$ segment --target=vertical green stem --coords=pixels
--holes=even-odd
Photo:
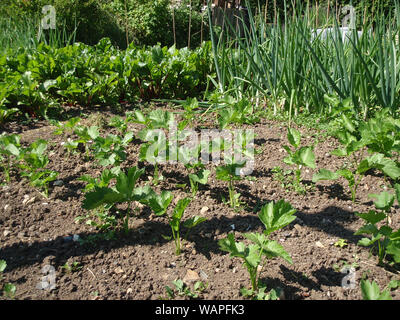
[[[228,191],[229,189],[230,204],[233,209],[235,207],[234,198],[235,193],[234,191],[233,180],[229,180]]]

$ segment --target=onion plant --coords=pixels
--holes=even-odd
[[[292,13],[285,12],[283,18],[277,17],[274,25],[267,24],[262,14],[255,15],[249,10],[249,24],[242,22],[244,31],[239,33],[229,20],[225,19],[225,28],[218,34],[210,22],[210,27],[217,78],[213,81],[221,94],[228,94],[236,98],[246,98],[260,105],[260,101],[271,108],[275,115],[281,112],[294,116],[302,112],[330,115],[344,104],[351,107],[350,111],[358,118],[367,119],[379,108],[388,108],[393,115],[399,110],[400,102],[398,95],[400,88],[399,70],[400,64],[399,46],[395,44],[400,32],[400,5],[396,2],[396,9],[388,16],[370,18],[366,16],[360,19],[361,30],[343,28],[337,19],[328,18],[324,24],[316,24],[317,14],[298,2],[295,4],[287,2],[288,6],[292,5]],[[325,97],[337,98],[340,102],[334,108]],[[322,28],[315,31],[315,26]]]

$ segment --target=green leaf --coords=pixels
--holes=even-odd
[[[126,176],[122,171],[117,177],[116,190],[123,196],[126,201],[131,201],[133,196],[133,192],[137,181],[144,172],[145,170],[144,168],[140,169],[139,170],[136,166],[129,169]]]
[[[267,235],[286,226],[297,218],[293,214],[297,212],[291,205],[283,200],[279,200],[277,203],[271,202],[266,205],[262,207],[260,214],[258,215],[260,219],[264,225],[266,229],[265,231]]]
[[[190,218],[186,220],[183,224],[184,227],[190,229],[194,228],[194,227],[203,222],[207,220],[207,219],[203,217],[196,216],[191,218]]]
[[[262,246],[263,252],[263,254],[270,258],[280,257],[287,261],[288,263],[293,264],[293,262],[289,254],[284,250],[283,246],[278,243],[279,242],[269,240]]]
[[[99,137],[99,131],[97,126],[92,126],[87,129],[87,133],[92,140],[94,140]]]
[[[113,205],[113,204],[121,201],[124,199],[123,195],[117,192],[116,192],[109,188],[103,188],[95,187],[95,191],[85,194],[85,198],[83,202],[82,206],[84,209],[91,210],[105,204],[109,204]]]
[[[149,196],[146,200],[147,205],[153,210],[155,214],[160,216],[166,213],[168,207],[173,198],[173,196],[171,192],[167,191],[163,190],[159,196],[155,193]]]
[[[301,164],[313,169],[315,168],[315,155],[311,147],[302,147],[299,151],[299,157],[301,161]]]
[[[232,256],[242,258],[244,259],[246,255],[245,253],[246,247],[244,243],[240,242],[235,242],[234,235],[230,232],[227,237],[228,238],[220,239],[218,242],[220,249],[224,251],[229,252]]]
[[[173,231],[178,231],[179,229],[180,222],[187,206],[190,203],[191,199],[189,198],[183,198],[185,199],[180,199],[176,205],[173,212],[172,217],[170,221],[170,226],[175,230]]]
[[[395,194],[398,202],[400,205],[400,184],[396,183],[398,184],[395,184],[394,188],[395,190]]]
[[[375,225],[371,224],[367,224],[358,229],[354,234],[356,235],[367,234],[371,234],[373,235],[378,234],[379,230],[378,229]]]
[[[400,263],[400,241],[390,241],[386,248],[386,253],[392,256],[394,260],[396,263]]]
[[[244,254],[245,264],[246,265],[248,269],[253,269],[257,268],[261,261],[260,254],[260,247],[257,245],[249,245],[245,250]]]
[[[388,289],[398,289],[396,288],[400,287],[400,280],[392,280],[388,285]]]
[[[240,169],[244,167],[245,166],[245,162],[241,163],[237,163],[229,164],[217,167],[216,170],[216,178],[219,180],[227,181],[234,180],[240,180],[241,178],[239,174]]]
[[[20,156],[20,149],[16,146],[13,144],[9,144],[4,147],[5,152],[6,151],[8,151],[8,153],[12,155],[17,157]]]
[[[299,131],[293,128],[288,128],[288,132],[287,137],[290,144],[296,148],[298,148],[300,145],[301,135]]]
[[[6,283],[5,285],[4,283],[3,290],[6,294],[7,295],[11,298],[13,298],[15,294],[16,290],[16,286],[14,284],[10,283]]]
[[[381,171],[386,175],[393,179],[398,179],[400,176],[400,169],[396,163],[395,161],[386,157],[382,154],[377,153],[365,159],[368,161],[370,168],[375,168]]]
[[[374,198],[376,198],[376,201],[374,203],[376,208],[380,210],[382,210],[388,212],[392,206],[394,202],[394,195],[387,193],[389,192],[384,191],[379,194],[369,194],[369,197]]]
[[[210,170],[202,169],[195,174],[189,174],[189,178],[193,181],[197,183],[203,184],[203,185],[207,183],[209,175],[211,174]]]
[[[392,298],[390,295],[389,291],[385,290],[381,292],[379,287],[377,283],[374,281],[372,283],[367,280],[361,280],[360,284],[361,288],[362,296],[364,300],[392,300]]]
[[[357,216],[370,223],[374,225],[379,222],[385,219],[386,218],[386,214],[382,212],[378,212],[371,210],[367,213],[356,213]]]
[[[336,180],[339,178],[339,174],[335,172],[331,172],[330,170],[324,169],[320,169],[318,172],[313,175],[312,181],[315,183],[319,181],[326,180]]]
[[[352,133],[354,133],[356,130],[355,126],[353,124],[349,118],[344,114],[342,114],[341,119],[344,126],[346,130]]]
[[[7,264],[5,260],[0,260],[0,272],[4,272],[4,271],[7,266]]]
[[[269,240],[267,238],[264,234],[254,233],[246,233],[248,234],[243,234],[244,237],[250,240],[256,244],[259,248],[263,250],[263,255],[270,259],[278,257],[282,258],[291,264],[293,263],[293,262],[290,256],[284,249],[280,244],[275,241]]]
[[[358,245],[366,247],[370,246],[378,240],[380,239],[378,238],[371,238],[373,239],[366,238],[362,238],[362,239],[358,241]]]

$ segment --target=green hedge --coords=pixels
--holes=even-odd
[[[20,0],[2,0],[0,11],[1,16],[11,17],[15,20],[34,17],[37,24],[41,17],[41,10],[44,5],[54,5],[57,15],[57,29],[70,34],[76,30],[76,40],[91,45],[96,44],[101,38],[108,37],[116,45],[122,49],[126,48],[128,43],[133,43],[137,45],[155,45],[159,43],[164,46],[174,45],[173,14],[175,19],[176,44],[179,49],[188,45],[189,18],[191,14],[191,47],[200,46],[202,22],[201,8],[202,0],[192,0],[192,11],[187,6],[190,0],[184,0],[180,6],[173,10],[170,5],[171,0],[114,0],[110,1],[104,0],[32,0],[28,1]],[[208,29],[207,25],[203,24],[203,39],[207,40]],[[204,24],[209,20],[205,17]]]

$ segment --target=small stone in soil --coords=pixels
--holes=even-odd
[[[3,232],[3,236],[6,237],[10,234],[11,234],[11,231],[10,230],[6,230]]]
[[[64,184],[63,180],[56,180],[53,184],[53,186],[58,186],[59,187],[63,185]]]

